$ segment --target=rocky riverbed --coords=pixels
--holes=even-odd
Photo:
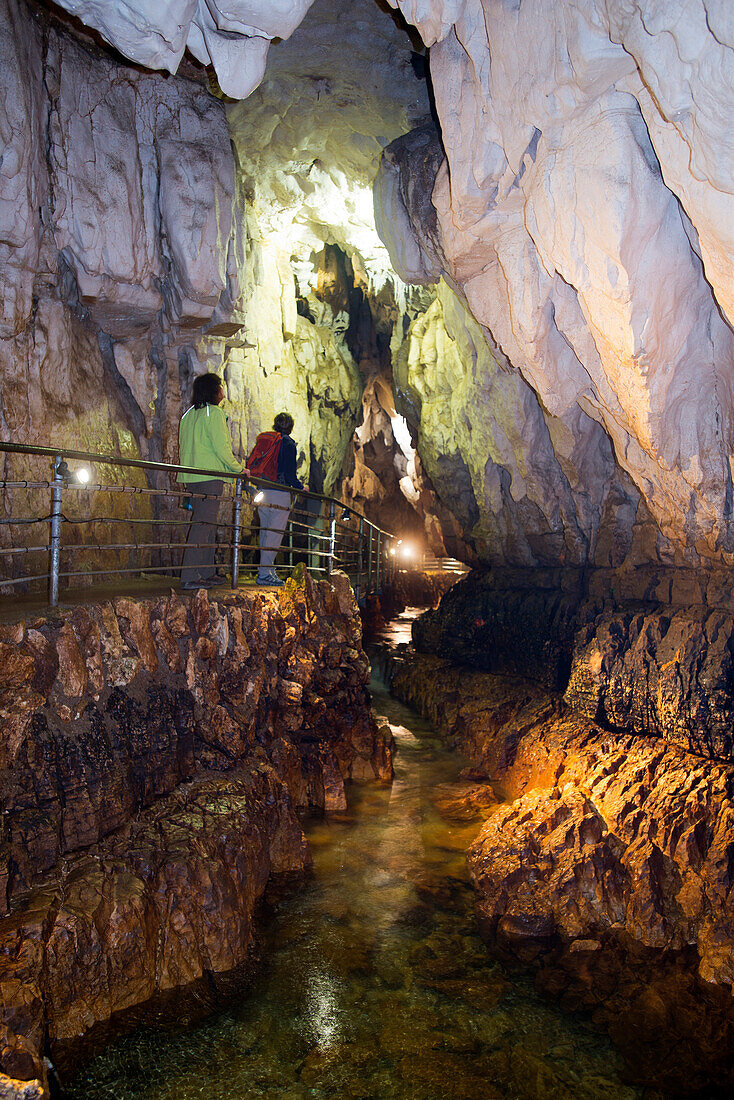
[[[361,628],[347,578],[336,574],[332,582],[289,581],[280,593],[241,592],[139,600],[122,598],[3,627],[0,634],[0,785],[4,814],[0,934],[1,1084],[8,1094],[29,1098],[45,1095],[44,1049],[65,1064],[106,1037],[109,1027],[165,1010],[184,991],[214,996],[248,968],[254,943],[256,908],[268,883],[278,876],[303,872],[311,857],[296,811],[345,808],[345,780],[391,778],[391,731],[371,718],[367,689],[368,663],[361,646]]]
[[[382,662],[392,693],[426,716],[474,763],[473,778],[495,790],[500,803],[469,847],[469,862],[481,928],[491,947],[510,963],[533,970],[537,984],[567,1008],[584,1010],[605,1027],[628,1059],[633,1079],[675,1095],[691,1095],[699,1088],[732,1085],[734,938],[731,897],[734,814],[731,768],[656,738],[605,729],[568,706],[559,692],[508,675],[469,671],[441,657],[406,652],[402,657],[383,652]]]

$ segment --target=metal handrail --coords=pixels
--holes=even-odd
[[[177,571],[179,567],[171,564],[125,567],[120,563],[114,568],[61,572],[60,561],[61,552],[84,550],[95,552],[156,550],[183,551],[188,544],[180,541],[115,542],[81,541],[62,547],[61,524],[145,524],[175,527],[188,526],[188,521],[176,520],[172,516],[147,518],[107,516],[72,519],[62,513],[64,492],[137,492],[150,494],[150,499],[196,497],[202,496],[179,482],[178,488],[164,489],[124,485],[76,484],[63,477],[63,464],[68,459],[90,464],[128,467],[176,476],[190,474],[234,483],[234,518],[232,523],[215,522],[214,527],[232,531],[229,541],[218,543],[218,548],[231,550],[232,584],[237,585],[242,564],[242,552],[259,550],[257,545],[240,541],[244,491],[250,488],[291,492],[294,498],[304,497],[317,502],[324,521],[324,534],[315,530],[316,514],[310,511],[304,512],[292,504],[288,509],[288,554],[292,566],[294,554],[307,554],[310,567],[328,575],[337,567],[349,572],[358,600],[379,586],[379,568],[376,572],[377,586],[372,583],[372,544],[383,545],[385,577],[391,565],[386,549],[394,537],[348,504],[334,497],[246,475],[71,449],[0,441],[0,452],[25,456],[47,458],[52,461],[52,477],[48,480],[0,480],[0,489],[48,489],[51,493],[51,509],[48,515],[30,519],[23,517],[0,518],[1,525],[29,525],[46,522],[50,524],[50,540],[47,546],[0,546],[0,556],[50,552],[49,573],[0,579],[0,584],[13,586],[43,579],[49,581],[49,600],[53,607],[59,602],[59,578]],[[364,539],[369,541],[370,574],[364,578]],[[307,548],[294,546],[294,533],[306,539]]]

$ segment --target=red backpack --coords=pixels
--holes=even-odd
[[[277,481],[278,461],[282,437],[280,433],[275,431],[269,431],[258,434],[255,444],[247,461],[247,466],[252,476],[275,482]]]

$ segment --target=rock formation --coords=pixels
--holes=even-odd
[[[415,631],[422,647],[480,667],[500,710],[477,696],[479,682],[428,660],[421,690],[406,687],[513,796],[487,824],[471,855],[481,910],[492,941],[539,965],[542,983],[614,1027],[624,1010],[639,1024],[637,1053],[655,1082],[671,1085],[662,1033],[687,1038],[704,1019],[697,1050],[713,1066],[730,1033],[730,781],[734,630],[731,616],[734,180],[731,133],[734,25],[726,0],[389,0],[396,19],[370,0],[230,0],[29,3],[0,0],[3,156],[0,162],[0,431],[7,437],[175,461],[176,427],[193,375],[206,368],[224,372],[233,443],[242,454],[281,406],[294,412],[302,475],[318,490],[345,489],[354,504],[483,569],[455,588]],[[29,989],[46,979],[45,954],[62,896],[125,897],[129,913],[157,880],[146,862],[152,830],[177,840],[187,783],[188,825],[212,860],[223,842],[212,804],[227,805],[227,829],[254,836],[259,872],[275,857],[253,823],[254,807],[287,785],[296,804],[338,804],[349,768],[373,772],[370,733],[356,750],[295,738],[298,722],[322,731],[326,689],[362,667],[346,634],[304,657],[308,676],[279,676],[272,730],[258,709],[265,671],[245,683],[228,665],[242,607],[192,612],[197,641],[184,648],[172,603],[141,612],[119,603],[90,617],[77,612],[3,637],[8,692],[3,730],[13,833],[4,839],[8,900],[49,886],[9,948]],[[34,993],[1,1058],[9,1074],[28,1067],[43,1016]],[[268,669],[297,639],[254,605],[247,608]],[[48,511],[47,495],[7,490],[3,517]],[[268,831],[283,826],[289,866],[301,861],[285,797]],[[132,880],[118,878],[129,838],[140,846]],[[29,532],[1,523],[0,548],[24,542]],[[7,475],[43,472],[39,464],[4,461]],[[139,764],[153,746],[162,764],[151,776]],[[104,992],[95,1018],[125,1006]],[[130,733],[123,753],[110,732],[119,720]],[[527,678],[506,691],[499,674]],[[106,781],[117,791],[107,821]],[[262,720],[265,744],[251,740]]]
[[[3,807],[0,940],[5,961],[0,979],[3,1037],[0,1071],[16,1081],[43,1077],[38,1058],[46,1041],[59,1059],[75,1057],[81,1040],[99,1041],[112,1017],[165,1004],[166,997],[206,978],[222,989],[252,958],[255,907],[271,877],[305,869],[311,857],[295,811],[345,808],[345,780],[390,779],[392,734],[370,718],[359,621],[347,577],[335,574],[334,585],[290,582],[279,596],[242,592],[208,600],[204,590],[185,602],[174,596],[147,601],[124,598],[2,628],[0,636],[0,795]]]
[[[417,5],[411,0],[391,0],[419,30],[427,46],[445,159],[430,186],[437,218],[425,220],[426,197],[394,182],[379,189],[390,205],[382,220],[404,228],[389,241],[397,271],[424,282],[446,271],[513,371],[503,389],[519,386],[518,374],[536,391],[549,424],[550,443],[573,492],[579,463],[568,465],[569,453],[585,454],[595,472],[588,504],[600,517],[604,506],[592,487],[603,483],[607,435],[616,463],[634,484],[664,536],[680,554],[731,561],[731,382],[734,351],[731,281],[734,176],[731,141],[722,119],[730,114],[734,39],[726,5],[701,0],[688,4],[594,2],[586,5],[464,0]],[[514,505],[538,507],[533,484],[509,462],[501,467]],[[542,532],[558,491],[549,483],[540,513],[523,518],[525,538]],[[408,152],[390,154],[383,170],[392,177],[416,163]],[[557,540],[567,543],[577,518],[558,513],[553,525]],[[523,434],[524,417],[508,408],[501,414],[506,431]],[[486,527],[490,519],[479,477],[474,478],[477,509]],[[531,434],[523,465],[533,458],[537,437]],[[511,538],[498,549],[519,560]],[[624,495],[633,506],[635,495],[623,478]],[[425,148],[425,134],[416,132],[416,150]]]
[[[439,657],[415,656],[387,663],[392,692],[430,718],[472,762],[494,786],[501,800],[481,829],[468,854],[483,934],[511,964],[535,968],[539,985],[569,1009],[590,1012],[628,1057],[632,1079],[663,1090],[666,1095],[689,1095],[700,1087],[732,1085],[730,1052],[734,1026],[731,990],[734,943],[731,932],[731,829],[734,821],[730,769],[658,740],[607,731],[564,707],[558,694],[516,679],[459,668]]]
[[[448,454],[461,456],[465,529],[486,561],[502,556],[518,564],[595,558],[597,530],[645,510],[661,532],[653,555],[692,561],[712,558],[730,564],[732,311],[732,152],[725,121],[731,112],[732,29],[722,2],[667,3],[596,0],[582,9],[568,0],[549,9],[538,0],[510,6],[497,0],[390,0],[428,46],[440,143],[431,136],[425,98],[420,106],[396,60],[396,29],[365,2],[345,14],[321,0],[311,12],[305,2],[221,4],[97,5],[68,0],[63,5],[138,64],[175,71],[185,52],[214,69],[226,94],[247,100],[229,112],[240,166],[255,181],[268,265],[276,264],[286,337],[295,319],[285,271],[294,208],[302,231],[320,244],[346,242],[365,262],[372,288],[379,244],[361,203],[380,147],[418,122],[411,138],[386,153],[376,189],[377,223],[399,275],[408,282],[434,283],[443,272],[484,330],[485,346],[470,338],[490,375],[494,394],[481,393],[483,421],[501,403],[486,474],[455,423]],[[110,271],[98,258],[102,240],[56,209],[68,190],[62,163],[48,185],[41,142],[15,155],[10,192],[22,209],[9,234],[15,268],[54,271],[53,250],[68,250],[79,289],[102,297],[93,314],[115,320],[113,283],[135,285],[133,310],[158,312],[156,280],[171,281],[172,313],[201,320],[225,337],[238,289],[238,232],[228,244],[227,209],[234,199],[230,168],[206,169],[194,152],[204,209],[225,211],[192,279],[180,183],[166,181],[166,141],[199,145],[196,117],[212,117],[211,133],[221,130],[223,111],[202,98],[180,133],[170,135],[160,112],[141,148],[156,150],[146,178],[162,178],[161,218],[177,226],[157,259],[156,230],[128,177],[109,163],[134,226]],[[127,136],[144,88],[175,86],[129,69],[111,109]],[[46,87],[16,96],[19,128],[33,132],[44,122]],[[120,375],[137,374],[132,390],[150,391],[139,345],[115,356]],[[355,71],[375,74],[353,94],[334,43],[346,40],[348,30]],[[432,354],[436,315],[414,332],[414,363]],[[44,262],[35,212],[44,191],[53,195]],[[13,285],[7,298],[27,326],[29,290]],[[21,44],[32,71],[40,71],[41,43],[26,34]],[[445,482],[450,475],[427,453],[426,473]],[[461,346],[460,328],[455,307],[446,332]],[[442,392],[437,378],[422,396],[427,407]],[[426,425],[412,425],[425,442],[433,428],[428,409]],[[415,395],[406,377],[399,388],[408,404]],[[7,11],[17,25],[19,0],[7,0]],[[336,113],[323,103],[347,90]],[[306,145],[319,133],[319,157],[311,156]],[[222,363],[224,348],[211,343],[208,350]],[[443,290],[441,308],[446,322],[449,291]],[[268,43],[294,35],[267,55]],[[91,187],[95,219],[103,211]],[[532,467],[548,467],[545,483]],[[206,268],[207,249],[218,265]],[[91,252],[80,265],[78,247]],[[445,483],[438,496],[450,505]]]
[[[379,376],[386,394],[392,389],[391,341],[422,308],[395,276],[374,225],[371,186],[382,146],[429,116],[427,89],[411,67],[408,38],[367,0],[345,12],[320,0],[294,44],[280,42],[262,87],[243,104],[227,104],[209,89],[204,70],[189,62],[175,79],[127,65],[63,21],[21,0],[5,0],[1,6],[6,148],[0,176],[0,256],[3,268],[3,322],[0,328],[0,429],[7,440],[48,443],[166,461],[177,459],[177,425],[195,374],[207,369],[223,373],[234,452],[246,456],[256,436],[283,407],[294,414],[301,476],[318,491],[335,492],[359,460],[350,456],[351,435],[362,414],[362,388]],[[172,69],[183,21],[162,45],[172,4],[148,13],[143,4],[108,10],[96,30],[136,62]],[[435,549],[442,549],[444,520],[455,550],[462,543],[459,529],[418,468],[408,472],[404,454],[391,439],[389,455],[397,460],[389,518],[430,528]],[[47,494],[8,489],[4,494],[5,514],[47,514]],[[45,463],[3,458],[9,479],[48,476]],[[356,23],[364,47],[332,70],[330,61]],[[91,495],[88,508],[121,519],[127,503]],[[383,503],[372,478],[353,499],[378,514]],[[284,3],[280,15],[264,13],[266,31],[284,38],[289,17]],[[0,545],[28,542],[28,529],[2,525]],[[104,483],[124,480],[115,467],[94,471]],[[95,21],[99,8],[74,3],[74,14]],[[179,518],[156,500],[157,518]],[[234,50],[234,28],[226,26],[221,37]],[[119,541],[133,541],[133,532],[118,528]],[[137,497],[137,518],[152,514]],[[9,571],[20,569],[20,558],[7,561]],[[140,43],[160,47],[147,55]]]
[[[176,72],[186,49],[202,64],[214,67],[221,89],[232,98],[244,98],[259,84],[263,76],[270,42],[275,38],[286,39],[303,18],[314,0],[281,0],[277,3],[247,0],[230,0],[226,5],[208,0],[176,0],[162,5],[153,0],[136,0],[132,3],[101,6],[89,0],[60,0],[60,5],[96,29],[125,56],[149,68]]]

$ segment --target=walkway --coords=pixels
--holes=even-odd
[[[132,580],[91,585],[86,587],[61,591],[58,608],[51,608],[46,592],[28,595],[0,596],[0,624],[10,624],[33,617],[53,615],[56,611],[85,604],[106,602],[118,597],[133,597],[154,598],[168,595],[172,590],[182,598],[194,596],[194,591],[182,591],[178,577],[164,577],[145,576]],[[265,592],[278,592],[276,587],[257,585],[254,579],[241,576],[238,589],[259,589]],[[232,592],[231,586],[220,586],[209,590],[212,594]],[[284,568],[281,572],[285,580],[288,570]]]

